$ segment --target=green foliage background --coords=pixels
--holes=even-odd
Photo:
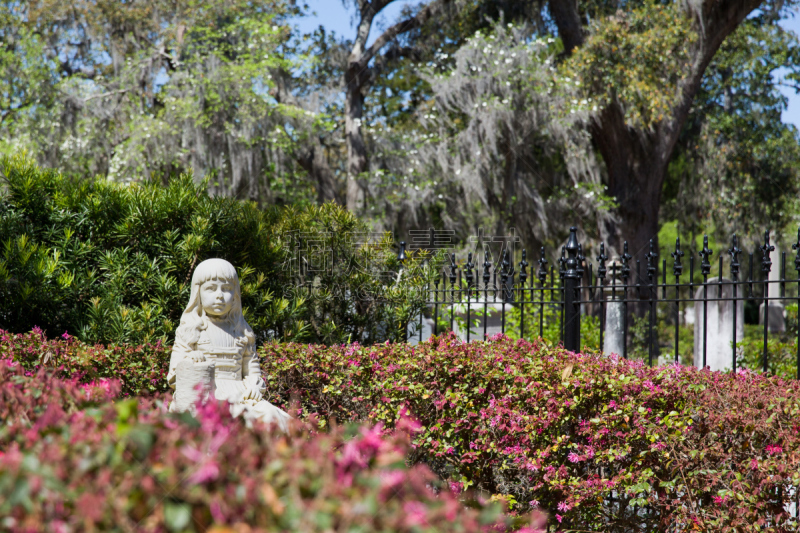
[[[21,333],[37,325],[51,335],[59,335],[66,331],[88,342],[140,343],[171,340],[189,296],[191,275],[196,265],[209,257],[222,257],[234,264],[239,272],[245,316],[260,338],[335,343],[350,339],[371,342],[402,337],[408,317],[420,313],[422,293],[412,290],[426,278],[421,258],[408,258],[399,281],[396,274],[400,267],[391,240],[385,235],[370,236],[365,225],[345,210],[332,204],[307,208],[277,207],[261,210],[254,203],[210,195],[188,175],[172,180],[165,188],[155,182],[124,186],[103,180],[71,182],[55,171],[40,169],[23,156],[0,159],[0,176],[5,189],[0,205],[0,328]],[[309,273],[298,269],[299,242],[311,242],[332,262]]]

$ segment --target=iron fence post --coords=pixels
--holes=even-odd
[[[569,237],[565,248],[567,252],[566,267],[564,278],[564,347],[568,350],[575,352],[580,351],[580,305],[576,299],[577,293],[577,288],[580,282],[578,258],[578,243],[576,233],[576,227],[571,227]]]
[[[596,259],[598,262],[597,276],[599,288],[600,316],[599,349],[604,351],[604,334],[605,326],[606,304],[606,298],[604,282],[607,273],[607,269],[605,263],[609,257],[605,253],[604,243],[600,242],[600,252]]]
[[[797,274],[798,292],[797,300],[798,306],[798,313],[797,317],[798,321],[797,328],[797,345],[796,349],[797,377],[800,380],[800,227],[797,234],[797,242],[792,245],[792,250],[798,251],[794,262]],[[800,500],[799,498],[797,509],[798,514],[800,515]]]
[[[529,264],[526,259],[526,250],[522,249],[522,258],[519,264],[520,268],[519,281],[520,279],[520,288],[519,292],[520,296],[520,338],[524,339],[525,313],[525,285],[528,275],[526,268],[530,265]]]
[[[762,271],[764,276],[763,313],[764,328],[763,331],[763,372],[768,373],[768,337],[769,315],[769,274],[771,270],[772,262],[770,259],[770,252],[775,250],[775,247],[770,244],[769,231],[765,231],[765,244],[760,249],[763,255],[762,262]]]
[[[675,329],[674,333],[675,337],[674,352],[674,361],[676,364],[680,362],[679,349],[680,314],[680,276],[683,271],[683,266],[680,259],[686,254],[681,249],[680,244],[680,240],[679,236],[676,240],[676,246],[675,250],[671,255],[674,261],[673,266],[673,273],[675,277]]]
[[[628,326],[628,306],[629,288],[630,268],[627,263],[633,258],[628,252],[628,241],[623,241],[623,253],[620,257],[620,261],[622,265],[621,269],[621,273],[624,285],[623,290],[623,358],[627,359],[627,348]]]
[[[738,257],[741,251],[738,246],[738,240],[735,233],[732,239],[732,246],[728,251],[731,257],[730,269],[731,273],[733,294],[733,315],[732,366],[732,370],[735,375],[737,370],[736,351],[736,345],[737,337],[736,333],[737,317],[737,312],[738,304],[737,299],[738,285],[737,287],[740,265],[738,261]]]
[[[653,331],[655,326],[656,314],[654,289],[657,271],[656,260],[658,255],[655,251],[653,239],[650,239],[649,246],[649,251],[646,256],[647,264],[647,273],[649,289],[649,312],[648,335],[648,361],[650,366],[653,366],[653,357],[655,350],[655,340]]]
[[[545,257],[545,252],[544,247],[541,247],[540,258],[538,262],[539,268],[537,274],[540,284],[541,293],[540,294],[540,303],[539,326],[539,337],[543,338],[544,307],[545,305],[545,290],[547,278],[547,261]],[[551,293],[551,302],[552,300],[552,291]],[[533,296],[533,291],[531,293]]]

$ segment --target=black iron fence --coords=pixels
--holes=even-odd
[[[725,343],[731,354],[729,369],[737,369],[737,345],[744,340],[741,328],[743,305],[759,306],[763,326],[760,367],[766,372],[769,367],[768,338],[774,323],[769,303],[800,303],[800,229],[788,259],[786,251],[775,255],[769,232],[765,232],[763,243],[754,253],[744,254],[735,234],[729,248],[714,259],[705,236],[703,248],[696,253],[682,249],[678,238],[669,264],[665,257],[660,262],[652,240],[648,253],[634,263],[625,242],[622,255],[610,262],[602,242],[595,262],[585,256],[574,226],[555,266],[548,263],[543,248],[532,266],[524,249],[516,262],[508,247],[504,247],[499,264],[494,263],[489,253],[469,253],[465,262],[457,264],[455,254],[449,254],[442,269],[430,288],[428,306],[410,330],[410,339],[423,340],[428,322],[427,334],[438,334],[446,330],[458,331],[467,341],[482,339],[493,332],[512,333],[520,337],[545,336],[546,330],[557,330],[558,338],[568,350],[579,351],[587,347],[581,340],[582,319],[593,326],[589,331],[599,343],[589,348],[602,349],[609,334],[622,337],[619,356],[628,357],[631,322],[636,321],[638,339],[646,345],[646,358],[651,365],[660,353],[659,338],[665,338],[664,328],[657,332],[658,323],[672,322],[672,357],[679,362],[681,348],[681,317],[688,305],[695,303],[694,330],[703,336],[692,348],[695,359],[705,367],[709,350],[719,348],[708,343],[720,343],[719,335],[709,336],[709,308],[727,303],[731,306],[720,320],[730,322],[730,340]],[[795,366],[800,379],[800,327],[796,326]],[[608,313],[612,307],[617,313],[612,325]],[[405,257],[405,243],[401,243],[400,257]],[[499,323],[492,325],[490,316]]]

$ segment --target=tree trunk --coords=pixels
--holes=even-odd
[[[593,139],[606,165],[608,180],[608,192],[619,204],[612,217],[601,223],[600,232],[612,255],[622,255],[626,240],[628,244],[628,252],[634,259],[640,259],[644,262],[644,255],[649,252],[649,243],[652,238],[657,251],[659,223],[658,219],[662,186],[665,177],[669,154],[657,148],[660,140],[658,134],[643,134],[625,126],[622,111],[618,105],[613,104],[604,110],[590,128]]]
[[[324,152],[324,147],[317,137],[312,133],[310,140],[311,145],[309,149],[298,155],[297,161],[303,169],[316,181],[317,199],[320,204],[332,201],[341,204],[343,203],[337,195],[337,187],[335,175],[330,168],[327,158]]]
[[[347,191],[346,201],[348,210],[354,212],[363,207],[365,196],[365,189],[360,175],[368,170],[368,161],[366,145],[361,130],[361,124],[363,113],[364,96],[362,92],[363,81],[359,79],[365,76],[352,66],[346,77],[347,89],[345,107],[345,131],[347,150]]]
[[[665,118],[646,131],[626,125],[620,103],[613,102],[596,117],[590,128],[590,133],[606,165],[609,192],[618,204],[611,219],[600,224],[600,234],[610,247],[610,256],[622,254],[624,241],[628,241],[628,252],[635,258],[641,259],[644,266],[651,238],[658,251],[659,210],[662,188],[669,162],[681,131],[689,115],[693,100],[700,87],[705,70],[724,39],[764,0],[696,0],[686,4],[686,12],[698,37],[693,47],[685,76],[678,84],[676,100]],[[584,43],[584,36],[578,4],[575,0],[549,0],[549,8],[565,46],[567,55]]]

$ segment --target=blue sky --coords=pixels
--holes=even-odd
[[[350,24],[355,10],[351,7],[346,9],[341,0],[306,0],[305,2],[317,15],[300,19],[298,24],[302,32],[310,32],[321,24],[329,31],[333,31],[339,36],[352,38],[355,28],[355,23]],[[423,2],[419,0],[396,0],[385,8],[376,20],[377,29],[374,25],[370,38],[370,42],[375,39],[381,29],[387,27],[397,20],[404,5],[416,5]],[[789,99],[789,107],[783,114],[783,121],[791,123],[800,128],[800,96],[795,94],[793,90],[783,87],[782,91]],[[800,34],[800,13],[796,13],[796,16],[782,21],[784,27]]]

